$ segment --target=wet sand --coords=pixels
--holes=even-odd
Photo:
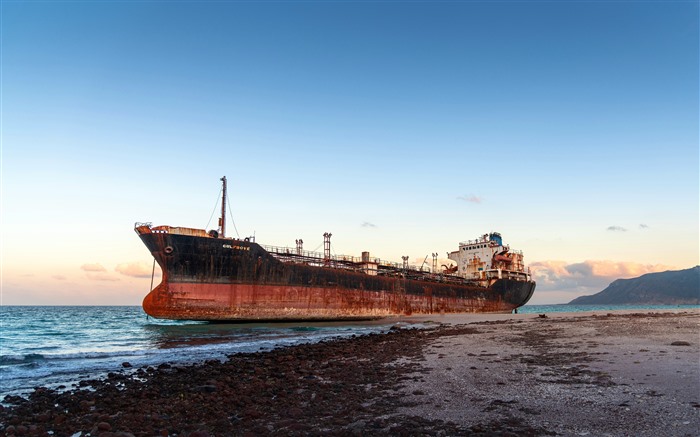
[[[292,347],[269,352],[232,356],[227,362],[211,361],[199,365],[117,369],[104,380],[91,380],[65,392],[37,388],[27,400],[9,396],[0,410],[0,431],[3,435],[112,436],[315,435],[644,435],[696,436],[700,427],[700,310],[672,312],[632,312],[531,315],[456,315],[405,318],[390,333]],[[413,322],[423,322],[429,329],[407,329]]]

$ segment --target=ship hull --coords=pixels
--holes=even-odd
[[[488,288],[474,284],[460,284],[410,279],[405,276],[374,276],[348,269],[282,262],[271,255],[255,242],[153,232],[145,228],[137,232],[163,270],[162,281],[143,300],[144,311],[153,317],[179,320],[244,321],[358,320],[415,314],[464,313],[475,312],[508,313],[525,304],[534,292],[535,282],[509,279],[497,279]]]

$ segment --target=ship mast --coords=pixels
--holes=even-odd
[[[227,187],[227,183],[226,176],[224,176],[220,179],[222,182],[222,202],[221,211],[220,224],[219,222],[220,228],[220,237],[223,238],[225,237],[225,221],[226,205]]]

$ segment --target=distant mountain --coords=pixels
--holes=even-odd
[[[646,274],[636,278],[615,280],[606,288],[597,294],[579,297],[571,301],[570,304],[667,304],[671,305],[686,304],[700,304],[700,265],[689,269]]]

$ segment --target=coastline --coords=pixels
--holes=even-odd
[[[228,361],[211,360],[198,365],[162,365],[137,370],[130,375],[118,368],[105,379],[83,381],[78,388],[60,393],[49,389],[36,389],[27,399],[9,398],[13,406],[0,408],[0,431],[5,435],[70,435],[165,435],[180,436],[285,434],[290,435],[338,434],[433,435],[477,434],[488,435],[694,435],[700,427],[700,310],[630,311],[548,314],[544,319],[535,314],[469,314],[401,318],[390,332],[231,356]],[[421,330],[409,328],[417,322],[427,327]]]

